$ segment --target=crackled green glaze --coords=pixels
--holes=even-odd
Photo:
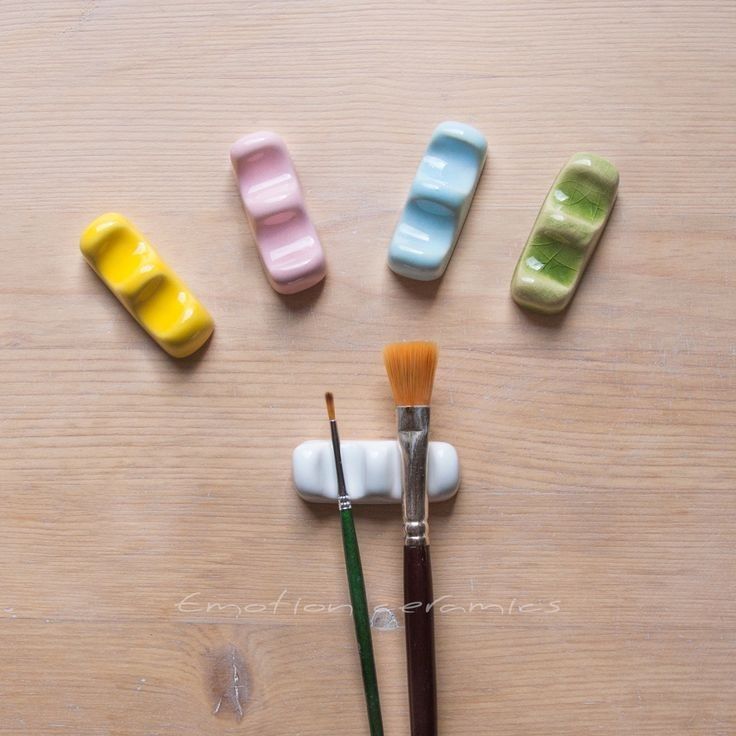
[[[521,306],[545,313],[559,313],[569,304],[609,217],[617,194],[619,177],[617,169],[609,161],[593,154],[580,153],[573,155],[558,175],[543,204],[515,270],[511,285],[512,298]]]

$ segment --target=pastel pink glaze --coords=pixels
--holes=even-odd
[[[310,288],[323,279],[326,273],[325,257],[316,231],[307,213],[302,189],[297,174],[285,143],[277,134],[270,132],[258,132],[242,138],[231,147],[230,156],[237,179],[243,204],[269,281],[276,291],[283,294],[291,294]]]

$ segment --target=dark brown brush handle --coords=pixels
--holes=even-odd
[[[437,708],[433,618],[434,614],[431,568],[429,546],[404,546],[404,577],[405,627],[411,731],[411,736],[437,736]]]

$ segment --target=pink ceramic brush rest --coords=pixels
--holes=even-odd
[[[302,189],[297,174],[285,143],[277,134],[270,132],[258,132],[239,139],[231,148],[230,155],[243,203],[269,282],[276,291],[283,294],[291,294],[310,288],[323,279],[326,273],[325,257],[316,231],[307,213]]]

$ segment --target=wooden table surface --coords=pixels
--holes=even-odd
[[[379,353],[388,340],[432,338],[441,344],[433,407],[433,436],[457,445],[464,473],[460,495],[432,512],[440,701],[442,734],[695,734],[731,736],[736,732],[736,414],[735,226],[736,8],[732,1],[632,2],[260,2],[5,0],[0,11],[1,105],[0,468],[0,734],[174,734],[355,735],[367,733],[351,619],[339,605],[347,600],[336,509],[301,503],[290,485],[290,451],[303,439],[328,437],[322,393],[335,391],[343,438],[391,438],[394,409]],[[611,221],[568,314],[551,320],[527,315],[509,300],[510,275],[548,187],[567,157],[582,149],[609,157],[621,171],[621,191]],[[442,282],[425,285],[400,281],[384,265],[388,240],[432,128],[446,118],[475,124],[489,139],[489,160],[456,253]],[[264,279],[230,169],[228,147],[237,137],[259,129],[276,129],[289,144],[330,263],[325,287],[291,298],[278,297]],[[170,360],[135,324],[86,265],[78,250],[79,235],[90,220],[111,209],[134,221],[211,310],[218,325],[210,347],[192,361]],[[387,735],[408,733],[401,603],[401,532],[398,508],[362,508],[356,513],[371,606],[388,608],[374,634]]]

